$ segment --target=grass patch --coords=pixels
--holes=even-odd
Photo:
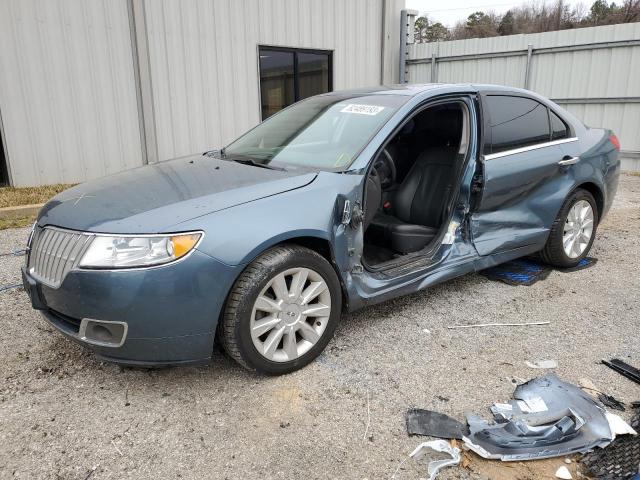
[[[64,190],[74,186],[74,184],[55,184],[36,187],[4,187],[0,188],[0,208],[6,207],[44,203],[57,194]]]
[[[633,172],[625,172],[625,174],[633,176],[640,176],[640,172],[635,172],[635,171]]]
[[[35,221],[36,217],[34,216],[23,217],[10,219],[0,219],[0,230],[11,228],[19,228],[28,226],[32,225]]]

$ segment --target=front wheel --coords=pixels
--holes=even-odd
[[[558,215],[551,228],[550,234],[546,244],[541,253],[542,259],[547,263],[555,267],[568,268],[576,266],[581,260],[587,256],[594,241],[598,222],[598,211],[594,197],[587,190],[577,189],[565,201]]]
[[[341,288],[335,271],[328,261],[312,250],[294,245],[283,245],[268,250],[249,265],[235,283],[229,295],[223,318],[218,330],[218,335],[223,347],[228,354],[245,368],[273,375],[289,373],[303,367],[319,355],[332,337],[341,314]]]

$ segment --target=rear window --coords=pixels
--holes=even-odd
[[[485,144],[485,153],[496,153],[546,142],[550,139],[549,113],[546,106],[534,100],[528,98],[511,96],[487,96],[485,104],[489,113],[491,140]]]

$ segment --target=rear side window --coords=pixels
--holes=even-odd
[[[553,111],[549,110],[551,126],[551,140],[557,140],[567,138],[569,136],[567,127],[563,120],[559,117]]]
[[[490,143],[485,144],[485,153],[496,153],[528,146],[549,141],[550,137],[549,112],[546,106],[534,100],[528,98],[511,96],[486,96],[486,104],[490,121],[491,139]]]

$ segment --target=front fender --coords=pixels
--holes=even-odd
[[[344,232],[339,220],[345,199],[355,196],[361,181],[361,176],[321,172],[316,181],[304,187],[234,207],[179,224],[178,230],[203,229],[206,236],[198,247],[199,250],[230,266],[243,265],[249,263],[261,253],[272,246],[297,237],[313,237],[328,241],[334,250],[336,261],[341,270],[346,257],[340,254],[343,249],[335,246],[341,245]]]

